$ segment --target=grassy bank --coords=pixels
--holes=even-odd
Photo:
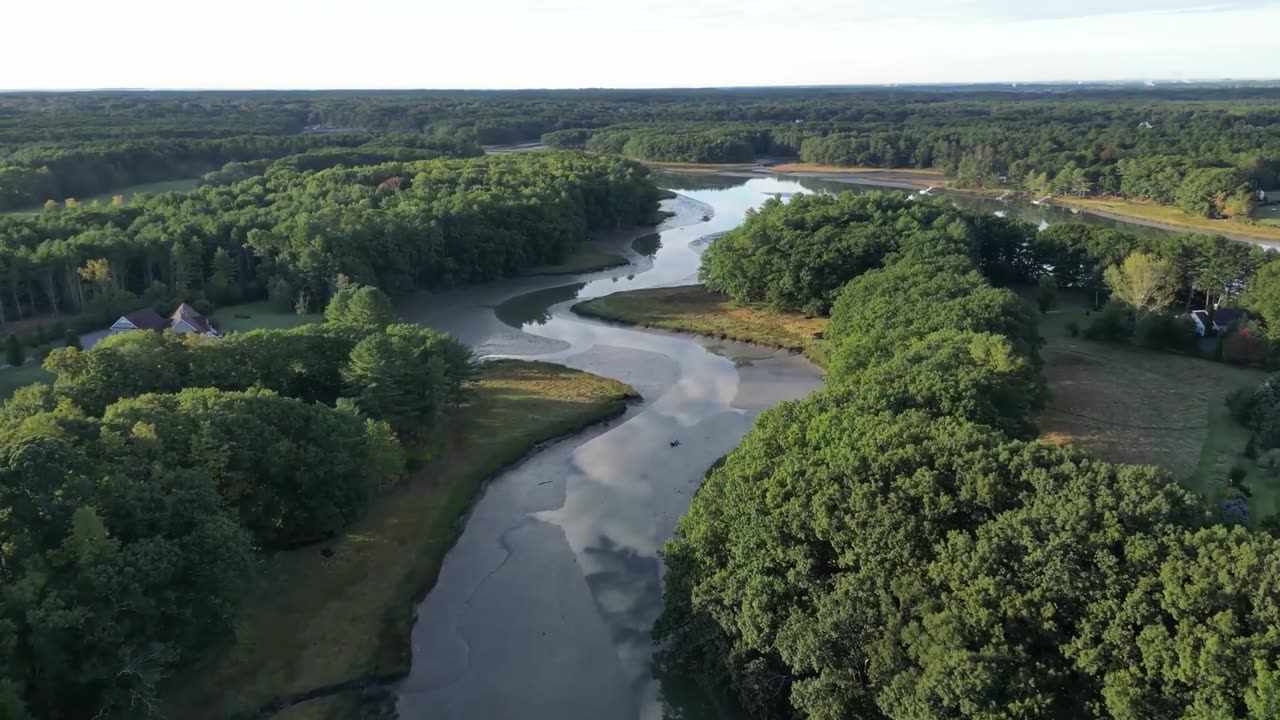
[[[334,541],[267,557],[259,575],[263,581],[247,599],[238,619],[235,641],[213,654],[206,664],[174,679],[167,687],[167,717],[223,719],[254,710],[275,697],[365,676],[402,673],[409,667],[408,640],[413,604],[435,580],[441,562],[461,529],[458,521],[486,479],[542,442],[622,413],[634,390],[616,381],[546,363],[502,361],[484,365],[475,383],[469,404],[455,412],[450,439],[442,457],[375,500],[360,520]],[[345,701],[310,702],[287,715],[292,720],[334,717],[335,710],[350,707]]]
[[[1054,198],[1054,203],[1076,208],[1206,233],[1245,236],[1262,240],[1280,241],[1280,227],[1264,223],[1244,223],[1231,220],[1216,220],[1191,216],[1177,207],[1114,199],[1082,198]]]
[[[722,296],[710,293],[699,285],[670,288],[625,291],[575,304],[571,310],[581,315],[646,327],[686,332],[802,352],[821,366],[824,356],[820,335],[827,322],[822,318],[807,318],[799,314],[779,313],[760,308],[735,306]]]
[[[550,265],[536,266],[522,274],[529,275],[561,275],[591,272],[618,267],[629,264],[627,259],[619,255],[602,251],[594,247],[584,246],[568,256],[561,263]]]
[[[324,320],[321,314],[311,314],[299,315],[291,311],[282,311],[269,301],[259,301],[218,308],[214,311],[213,317],[218,327],[224,332],[242,332],[258,329],[287,329]]]

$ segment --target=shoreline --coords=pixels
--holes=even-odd
[[[706,339],[731,341],[773,350],[782,350],[802,356],[824,372],[828,361],[823,333],[826,325],[826,318],[809,318],[793,313],[778,313],[754,308],[733,306],[724,298],[706,291],[702,284],[623,291],[574,303],[569,309],[574,315],[598,321],[663,333],[685,334]]]
[[[509,360],[486,363],[478,375],[470,404],[454,409],[449,441],[441,455],[378,496],[357,521],[333,539],[263,558],[264,570],[237,620],[238,634],[206,661],[177,674],[162,696],[169,714],[178,717],[270,716],[296,705],[325,697],[354,702],[357,689],[396,681],[409,673],[417,607],[436,582],[442,563],[464,529],[467,517],[493,478],[557,445],[625,414],[640,398],[634,387],[599,375],[536,360]],[[265,646],[277,652],[259,652]]]

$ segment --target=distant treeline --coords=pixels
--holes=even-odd
[[[1202,217],[1248,217],[1254,208],[1257,190],[1280,189],[1280,102],[1235,105],[1125,102],[1074,103],[1064,100],[1057,102],[936,103],[900,118],[886,110],[855,122],[799,118],[785,123],[653,123],[559,130],[542,136],[545,144],[561,148],[578,147],[653,161],[720,163],[748,162],[765,155],[788,156],[819,165],[889,168],[942,169],[961,186],[1018,189],[1056,195],[1110,195],[1175,205]]]
[[[483,145],[545,140],[556,147],[587,147],[643,159],[697,162],[743,162],[761,155],[786,155],[821,164],[944,169],[963,185],[1020,188],[1045,193],[1112,194],[1182,205],[1207,215],[1240,215],[1247,209],[1242,190],[1280,188],[1280,88],[1254,83],[1242,86],[1185,86],[1148,89],[1062,86],[880,89],[792,89],[468,92],[230,92],[9,94],[0,97],[0,209],[107,191],[125,184],[162,180],[213,169],[227,162],[263,160],[303,152],[303,146],[271,146],[262,136],[293,136],[312,126],[447,138]],[[1204,168],[1235,170],[1239,175],[1201,174],[1178,196],[1193,171]],[[355,138],[324,138],[306,143],[357,145]]]
[[[165,194],[118,206],[59,207],[28,218],[0,217],[0,321],[94,311],[106,316],[162,298],[205,299],[219,304],[273,292],[305,309],[322,307],[338,275],[397,294],[419,287],[438,287],[500,278],[539,264],[558,262],[594,229],[653,221],[658,195],[646,168],[625,159],[554,153],[447,160],[393,162],[301,172],[333,163],[383,158],[378,148],[363,147],[289,158],[262,169],[226,169],[218,175],[253,175],[231,185],[214,182],[185,194]]]

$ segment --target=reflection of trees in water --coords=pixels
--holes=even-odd
[[[654,233],[635,239],[632,244],[633,250],[639,254],[650,258],[654,257],[662,246],[661,237],[660,233]]]
[[[596,544],[584,548],[584,553],[593,559],[590,565],[597,568],[584,576],[600,615],[609,627],[614,645],[633,648],[642,654],[652,651],[652,627],[663,607],[660,566],[656,557],[640,555],[635,549],[620,545],[609,537],[601,535]],[[724,704],[709,697],[693,679],[670,672],[664,672],[656,663],[651,665],[651,672],[661,683],[661,700],[664,720],[722,720],[741,717]],[[637,689],[650,681],[645,677],[635,678]]]
[[[659,564],[656,557],[642,556],[635,549],[620,545],[607,536],[601,535],[596,545],[584,548],[584,553],[592,558],[594,570],[584,576],[602,617],[609,624],[616,644],[650,644],[651,627],[662,609],[662,593]]]
[[[495,314],[500,321],[507,325],[518,329],[528,324],[542,325],[549,321],[551,316],[547,309],[556,304],[575,299],[585,283],[574,284],[536,291],[512,298],[500,304],[495,310]]]

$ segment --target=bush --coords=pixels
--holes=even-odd
[[[1070,336],[1074,338],[1079,336],[1080,332],[1080,327],[1078,322],[1073,320],[1066,324],[1066,329]]]
[[[1265,339],[1253,328],[1245,326],[1226,336],[1222,342],[1222,359],[1230,363],[1245,366],[1259,365],[1267,353],[1267,344]]]
[[[1252,427],[1254,420],[1254,414],[1259,398],[1259,391],[1252,388],[1241,388],[1229,394],[1225,402],[1233,418],[1243,426]]]
[[[1138,332],[1141,344],[1150,349],[1183,352],[1193,352],[1198,344],[1198,338],[1191,320],[1185,317],[1177,317],[1164,313],[1152,313],[1139,324]]]
[[[1090,324],[1084,331],[1084,335],[1087,339],[1109,342],[1123,342],[1129,340],[1134,332],[1134,322],[1129,307],[1118,301],[1113,300],[1107,302]]]
[[[1056,281],[1052,275],[1042,275],[1038,281],[1038,292],[1037,301],[1038,307],[1042,315],[1046,314],[1056,304],[1058,295],[1058,289]]]
[[[80,339],[80,334],[73,329],[67,329],[64,334],[64,346],[81,350],[83,349]]]

